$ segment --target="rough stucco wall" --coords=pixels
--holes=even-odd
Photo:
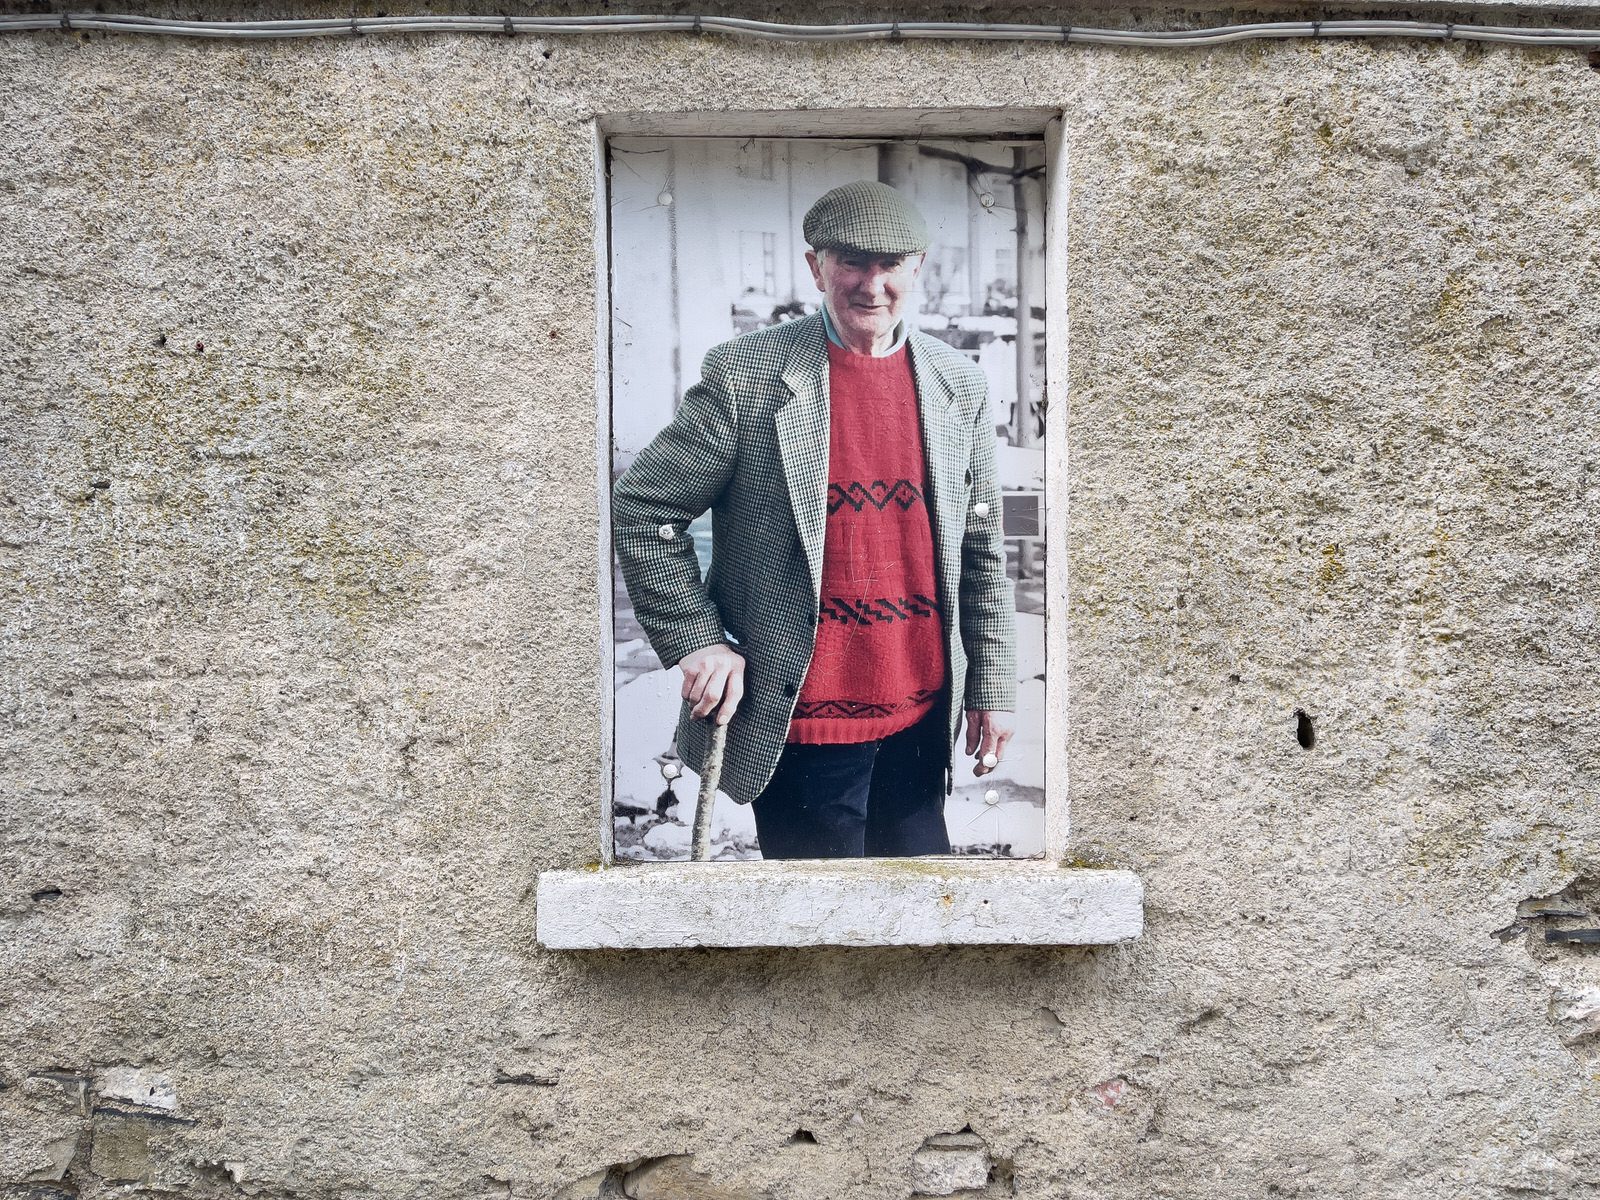
[[[988,1194],[1109,1200],[1155,1196],[1584,1197],[1600,1187],[1595,951],[1543,943],[1553,918],[1518,917],[1518,902],[1599,877],[1593,736],[1596,317],[1600,81],[1579,54],[1414,44],[1243,45],[1198,55],[972,46],[777,48],[711,39],[393,38],[251,45],[25,35],[0,39],[5,138],[0,477],[4,883],[0,898],[0,1180],[18,1197],[109,1196],[124,1178],[179,1196],[592,1197],[653,1156],[625,1185],[633,1196],[901,1197],[930,1176],[924,1139],[971,1126],[995,1161]],[[532,877],[594,857],[598,766],[590,125],[596,110],[877,105],[1060,104],[1071,176],[1070,386],[1055,419],[1072,467],[1072,799],[1081,857],[1136,868],[1148,887],[1148,934],[1114,950],[544,954],[533,946]],[[1293,709],[1313,716],[1315,749],[1295,744]]]

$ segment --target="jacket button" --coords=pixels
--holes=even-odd
[[[797,687],[792,683],[785,683],[783,690],[785,697],[793,697],[797,695]]]
[[[980,518],[988,516],[990,509],[990,505],[984,501],[978,501],[973,506],[973,513]]]
[[[674,526],[670,524],[664,524],[659,527],[658,533],[660,538],[664,540],[672,540],[676,535],[676,531]]]

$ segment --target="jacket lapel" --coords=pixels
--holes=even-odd
[[[947,613],[955,611],[951,567],[959,555],[961,538],[965,525],[965,472],[969,454],[964,443],[959,410],[949,383],[919,344],[920,335],[914,332],[908,341],[924,439],[928,490],[934,497],[934,531]]]
[[[775,415],[779,449],[796,526],[810,569],[814,598],[820,596],[829,455],[829,397],[826,343],[820,315],[795,322],[796,341],[780,378],[792,394]]]

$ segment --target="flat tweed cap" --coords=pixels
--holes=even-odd
[[[815,250],[850,249],[870,254],[901,255],[924,252],[930,241],[925,219],[913,204],[898,190],[880,182],[861,180],[838,186],[825,194],[808,210],[803,223],[803,236]]]

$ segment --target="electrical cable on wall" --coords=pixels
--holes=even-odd
[[[960,22],[882,22],[826,25],[806,25],[721,16],[605,15],[542,17],[421,15],[244,21],[188,20],[96,13],[0,16],[0,33],[57,30],[65,32],[97,31],[208,38],[255,39],[349,36],[385,33],[455,32],[550,35],[577,35],[601,33],[718,33],[787,42],[950,40],[1029,41],[1163,48],[1194,48],[1244,40],[1395,37],[1426,40],[1491,42],[1529,46],[1600,46],[1600,29],[1538,28],[1387,19],[1291,21],[1241,24],[1190,30],[1123,30],[1080,26]]]

